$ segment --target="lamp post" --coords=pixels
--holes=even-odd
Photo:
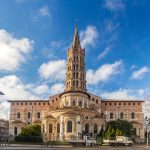
[[[147,135],[147,141],[146,144],[148,149],[149,143],[149,136],[148,138],[149,134],[150,122],[150,118],[146,117],[145,118],[145,124]]]

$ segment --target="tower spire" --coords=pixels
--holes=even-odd
[[[72,44],[72,48],[75,49],[81,48],[80,43],[78,32],[77,19],[76,22],[75,29],[74,36]]]

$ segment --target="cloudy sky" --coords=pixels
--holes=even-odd
[[[2,114],[2,108],[6,111],[9,106],[6,102],[6,99],[46,99],[51,95],[64,91],[66,56],[66,51],[71,45],[73,37],[76,18],[78,21],[78,26],[80,37],[82,47],[86,49],[86,59],[87,85],[88,91],[105,98],[138,99],[150,99],[150,23],[149,15],[150,13],[150,0],[95,0],[94,1],[88,0],[44,0],[15,0],[7,1],[1,0],[0,3],[0,91],[4,92],[6,96],[0,96],[1,103],[0,106],[0,114]]]

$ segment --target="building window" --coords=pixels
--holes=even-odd
[[[98,128],[97,124],[95,124],[94,127],[94,134],[97,134]]]
[[[96,99],[96,103],[98,103],[98,99]]]
[[[76,85],[78,88],[78,81],[76,81]]]
[[[140,103],[137,104],[140,105]]]
[[[116,105],[116,103],[113,104]]]
[[[67,123],[67,132],[72,132],[72,123],[73,122],[69,121]]]
[[[76,73],[76,78],[78,78],[78,73]]]
[[[40,118],[40,112],[37,113],[37,118]]]
[[[126,105],[126,103],[123,104]]]
[[[110,115],[110,119],[113,119],[113,113],[111,111]]]
[[[120,114],[120,119],[123,119],[123,115],[124,115],[122,111]]]
[[[29,104],[32,105],[32,103]]]
[[[131,119],[135,119],[135,113],[133,111],[131,114]]]
[[[121,103],[118,104],[121,105]]]
[[[78,70],[78,65],[76,65],[76,70]]]
[[[130,105],[130,103],[127,104]]]
[[[104,104],[107,105],[107,103]]]
[[[79,105],[80,106],[82,106],[82,102],[80,100]]]
[[[57,126],[57,133],[60,133],[60,123],[58,123]]]
[[[43,133],[45,133],[45,125],[43,123]]]
[[[135,105],[135,103],[132,104]]]
[[[75,73],[73,73],[73,78],[75,78]]]
[[[28,111],[28,119],[30,119],[31,115],[30,111],[29,113]]]
[[[75,106],[75,101],[73,101],[73,106]]]
[[[17,135],[17,127],[14,127],[14,135]]]
[[[85,124],[85,134],[88,134],[89,132],[89,124]]]
[[[20,118],[20,113],[18,111],[17,116],[17,118]]]
[[[111,103],[110,104],[111,106]]]
[[[49,133],[52,133],[52,124],[49,124]]]
[[[75,81],[73,81],[73,88],[75,85]]]

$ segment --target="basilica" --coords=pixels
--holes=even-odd
[[[9,100],[11,109],[10,113],[9,128],[9,134],[13,137],[17,136],[21,132],[21,128],[26,126],[29,124],[40,124],[41,126],[43,136],[51,140],[63,141],[64,140],[68,141],[71,140],[78,140],[82,139],[84,135],[88,135],[95,138],[100,131],[102,127],[106,127],[107,124],[110,120],[123,119],[127,120],[133,123],[134,129],[135,127],[137,137],[142,138],[144,137],[144,117],[143,113],[142,108],[144,101],[142,100],[132,100],[110,99],[104,99],[91,93],[87,90],[86,83],[85,57],[85,49],[81,47],[77,26],[76,25],[72,43],[72,47],[67,50],[66,78],[64,92],[58,94],[50,97],[46,100]]]

